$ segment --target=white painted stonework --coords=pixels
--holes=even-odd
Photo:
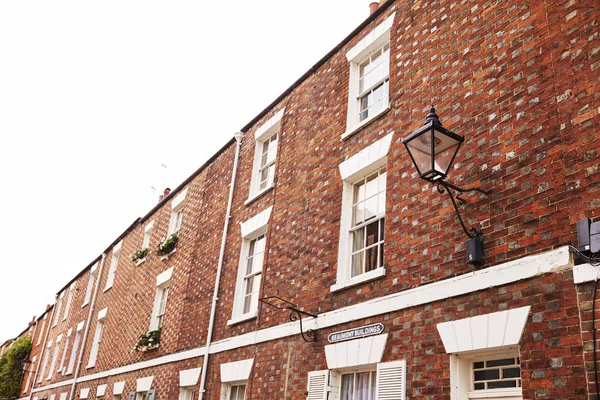
[[[345,181],[354,181],[361,178],[378,169],[386,165],[387,157],[391,144],[393,133],[390,133],[381,139],[368,146],[340,164],[339,167],[341,178]]]
[[[592,266],[591,264],[583,264],[574,266],[573,270],[574,282],[575,284],[579,284],[592,281],[597,280],[600,273],[600,267],[596,266]]]
[[[285,107],[284,107],[275,114],[267,121],[255,131],[255,140],[260,141],[267,139],[265,136],[266,134],[270,134],[269,130],[274,126],[279,123],[283,116],[285,111]]]
[[[172,210],[176,209],[180,207],[184,201],[187,194],[188,189],[187,187],[177,195],[173,200],[171,204]]]
[[[149,376],[147,377],[137,379],[136,384],[136,392],[145,392],[150,391],[154,376]]]
[[[107,384],[102,384],[97,387],[96,393],[96,397],[100,396],[104,396],[106,392]]]
[[[437,328],[447,353],[454,353],[485,349],[514,345],[518,345],[530,311],[530,306],[519,308],[477,316],[469,318],[437,324]]]
[[[85,322],[86,321],[82,321],[80,322],[79,322],[76,328],[77,333],[78,332],[82,330],[84,326]]]
[[[68,392],[64,392],[60,394],[60,400],[66,400],[68,395]]]
[[[174,267],[170,267],[170,268],[164,271],[156,277],[156,286],[158,287],[170,281],[173,271]]]
[[[79,398],[82,399],[87,399],[89,394],[90,389],[88,388],[84,388],[80,390]]]
[[[202,368],[195,368],[193,369],[183,370],[179,372],[180,378],[180,387],[195,386],[198,382]]]
[[[388,336],[388,333],[380,335],[342,342],[332,344],[325,346],[325,351],[328,369],[339,369],[380,363],[381,362]]]
[[[98,320],[102,320],[106,317],[107,311],[108,308],[106,307],[98,312]]]
[[[225,363],[220,365],[221,378],[221,382],[224,383],[248,380],[250,375],[253,364],[254,359],[241,360],[235,362]]]
[[[374,45],[385,36],[388,36],[385,40],[389,40],[389,32],[393,24],[395,13],[394,12],[362,39],[345,54],[348,61],[352,61],[358,58],[362,58],[371,48]]]
[[[113,395],[121,395],[123,392],[125,384],[125,381],[121,381],[123,382],[118,382],[114,383],[113,388]]]
[[[242,238],[246,238],[251,237],[257,234],[262,230],[266,229],[267,225],[269,221],[273,206],[270,206],[245,222],[241,223],[241,230]]]

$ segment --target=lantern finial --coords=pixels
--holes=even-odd
[[[437,125],[443,126],[438,116],[435,111],[435,109],[433,105],[431,105],[430,112],[427,116],[425,121],[424,125],[428,124],[431,120],[435,124],[439,124]]]

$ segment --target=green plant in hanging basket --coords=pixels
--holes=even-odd
[[[178,242],[178,233],[176,232],[171,235],[167,240],[160,244],[157,250],[156,251],[157,254],[161,256],[167,255],[169,254],[175,249]]]
[[[135,262],[139,260],[145,259],[149,252],[149,249],[147,248],[141,248],[132,253],[131,258],[132,261]]]
[[[141,334],[137,343],[133,346],[133,351],[138,352],[146,351],[151,350],[158,347],[160,343],[161,328],[157,329],[146,332]]]

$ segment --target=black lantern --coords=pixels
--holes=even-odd
[[[25,372],[31,372],[26,369],[32,364],[32,362],[29,357],[29,355],[28,355],[21,361],[22,365],[22,371]]]
[[[423,126],[405,139],[403,141],[421,178],[430,182],[434,182],[445,179],[462,143],[464,138],[449,130],[443,127],[438,116],[435,112],[435,108],[432,106]]]
[[[475,188],[462,188],[446,181],[447,176],[464,138],[443,127],[433,105],[423,126],[403,140],[411,158],[421,178],[436,185],[439,192],[443,193],[447,192],[451,200],[465,234],[469,237],[467,244],[467,263],[483,264],[483,250],[482,231],[477,227],[466,228],[458,208],[456,200],[463,204],[466,200],[460,197],[463,193],[476,191],[488,195],[491,191]]]

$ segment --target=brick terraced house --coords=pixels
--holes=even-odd
[[[39,320],[32,354],[34,374],[24,378],[22,397],[35,400],[360,399],[597,399],[595,367],[596,252],[574,253],[593,229],[577,230],[579,220],[600,221],[600,14],[597,1],[389,0],[373,6],[370,17],[259,114],[192,175],[145,216],[138,219],[57,293],[56,303]],[[474,226],[483,234],[484,258],[480,265],[466,261],[467,239],[448,193],[438,192],[438,181],[421,179],[402,140],[422,126],[433,102],[444,127],[465,138],[446,179],[458,187],[479,187],[491,193],[465,192],[458,207],[467,227]],[[443,139],[429,137],[427,146],[443,146]]]

